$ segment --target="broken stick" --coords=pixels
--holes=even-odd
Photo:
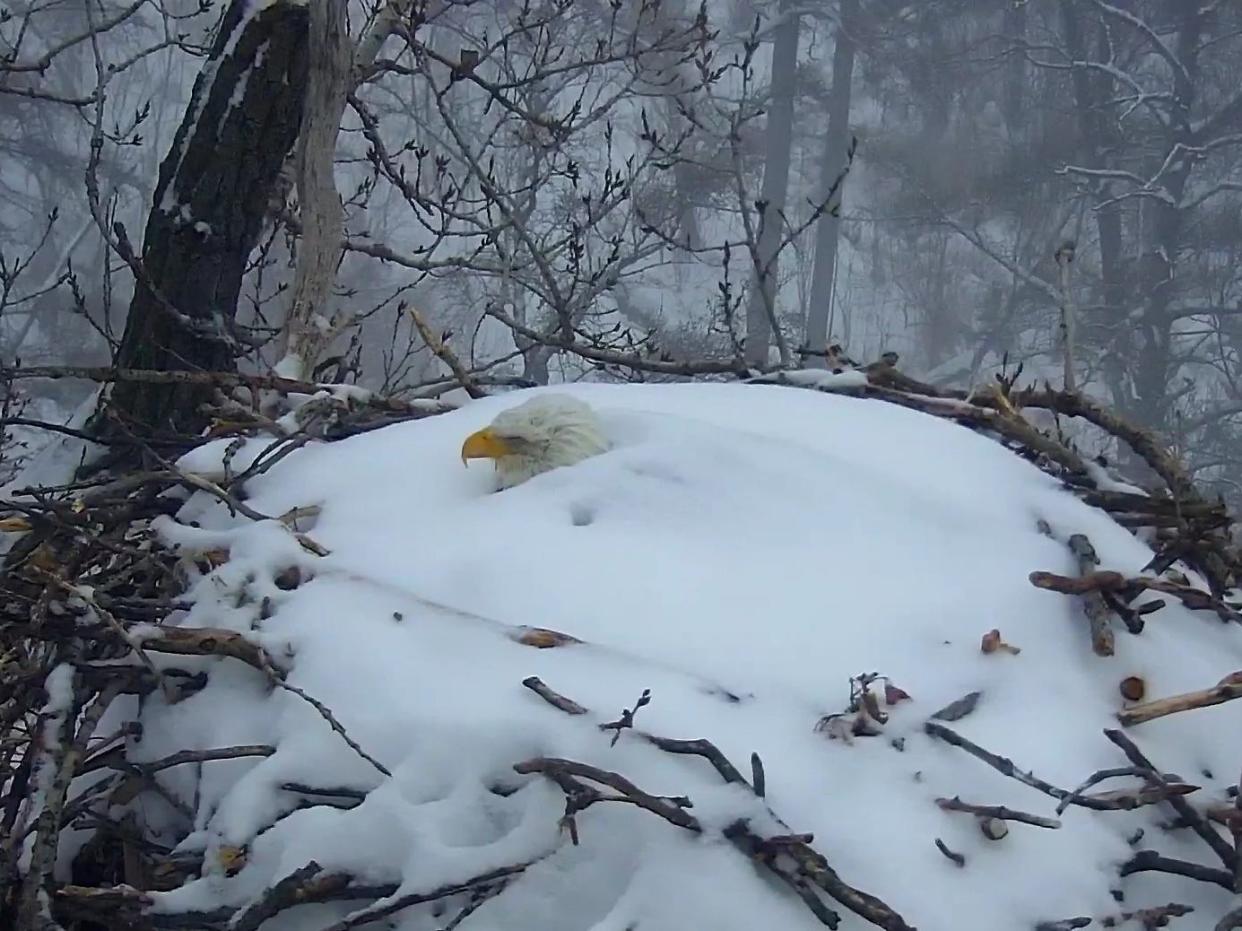
[[[1114,633],[1110,623],[1111,610],[1103,596],[1098,590],[1085,591],[1081,596],[1084,614],[1088,619],[1093,651],[1100,656],[1113,656],[1115,649]],[[1094,572],[1100,561],[1092,545],[1084,534],[1073,534],[1068,541],[1068,546],[1077,558],[1080,576],[1088,576]]]
[[[1135,705],[1116,714],[1122,725],[1128,727],[1179,712],[1218,705],[1242,697],[1242,670],[1226,676],[1216,685],[1210,688],[1184,693]]]

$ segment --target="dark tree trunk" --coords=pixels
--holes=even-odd
[[[1122,214],[1112,185],[1106,181],[1099,184],[1093,194],[1096,207],[1093,212],[1098,233],[1103,308],[1099,319],[1108,336],[1102,360],[1102,374],[1112,393],[1114,403],[1127,412],[1133,412],[1135,404],[1131,375],[1133,360],[1132,331],[1126,320],[1134,296],[1123,272],[1123,237]],[[1120,141],[1106,118],[1105,103],[1109,88],[1105,80],[1084,67],[1075,67],[1071,72],[1079,134],[1080,156],[1088,167],[1101,169],[1113,167],[1109,153],[1116,151]],[[1089,61],[1084,25],[1072,0],[1061,0],[1060,9],[1067,50],[1074,61]],[[1101,28],[1096,51],[1101,60],[1107,60],[1109,36]]]
[[[1006,64],[1004,79],[1003,114],[1012,138],[1017,138],[1027,131],[1027,117],[1023,105],[1029,90],[1027,82],[1027,64],[1025,56],[1011,51]],[[1011,3],[1006,6],[1003,16],[1003,27],[1006,40],[1018,48],[1024,47],[1027,40],[1027,5],[1023,3]]]
[[[269,193],[299,133],[307,74],[308,19],[306,6],[276,2],[245,21],[246,0],[235,0],[227,10],[209,58],[198,77],[186,113],[161,168],[143,240],[141,268],[115,364],[120,368],[196,371],[234,370],[237,353],[235,311],[247,259],[257,242]],[[113,411],[144,435],[197,432],[205,425],[198,407],[211,396],[208,386],[185,384],[152,384],[121,381],[111,396]]]
[[[1163,185],[1171,200],[1154,202],[1154,221],[1149,230],[1150,242],[1144,242],[1139,276],[1146,293],[1142,316],[1143,339],[1134,380],[1142,421],[1164,431],[1174,427],[1171,384],[1179,364],[1174,351],[1173,319],[1169,312],[1178,282],[1177,266],[1185,245],[1187,210],[1182,204],[1194,162],[1186,157],[1167,173]],[[1174,102],[1167,139],[1152,159],[1150,170],[1154,175],[1167,151],[1191,151],[1198,142],[1192,130],[1199,88],[1199,55],[1207,15],[1195,5],[1166,0],[1165,15],[1178,25],[1173,50],[1184,71],[1172,81]]]

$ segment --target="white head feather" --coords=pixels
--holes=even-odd
[[[594,410],[587,404],[572,396],[557,394],[540,394],[497,415],[490,426],[468,437],[462,449],[463,460],[470,458],[492,458],[495,462],[499,488],[504,489],[519,484],[534,476],[558,467],[569,466],[608,450],[609,444]]]

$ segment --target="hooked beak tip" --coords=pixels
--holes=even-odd
[[[484,428],[467,437],[461,449],[461,457],[464,464],[468,464],[468,459],[479,458],[497,459],[512,453],[511,445],[505,438],[498,436],[489,428]]]

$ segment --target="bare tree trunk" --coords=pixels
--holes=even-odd
[[[1011,52],[1006,63],[1004,82],[1003,108],[1006,124],[1012,134],[1024,132],[1027,127],[1027,115],[1023,109],[1023,102],[1028,91],[1026,74],[1027,64],[1025,55]],[[1027,40],[1027,5],[1023,3],[1011,3],[1006,6],[1003,18],[1005,39],[1016,48],[1024,48]]]
[[[842,0],[833,56],[833,80],[828,105],[828,123],[820,169],[819,198],[826,198],[845,167],[851,139],[849,125],[856,40],[853,31],[858,21],[858,0]],[[828,326],[833,293],[840,232],[840,201],[844,187],[837,191],[837,204],[820,218],[817,224],[815,251],[804,345],[809,351],[816,353],[824,351],[828,343]],[[826,367],[827,361],[823,356],[811,355],[806,363],[813,367]]]
[[[550,379],[549,364],[552,352],[547,346],[532,345],[523,350],[523,377],[538,385],[547,385]]]
[[[1172,427],[1175,396],[1170,384],[1180,364],[1174,353],[1173,317],[1168,313],[1178,285],[1177,264],[1185,246],[1188,210],[1182,205],[1194,162],[1182,158],[1166,175],[1162,185],[1170,197],[1169,201],[1155,200],[1151,206],[1154,221],[1149,228],[1150,240],[1144,243],[1140,259],[1145,300],[1140,324],[1143,338],[1139,349],[1134,380],[1138,414],[1142,421],[1164,431]],[[1177,26],[1172,49],[1185,70],[1173,80],[1173,107],[1163,151],[1191,151],[1200,141],[1193,130],[1200,77],[1198,54],[1208,14],[1200,5],[1164,0],[1164,15]],[[1150,169],[1154,174],[1166,156],[1157,152]]]
[[[1097,208],[1093,212],[1099,236],[1100,268],[1103,290],[1103,317],[1113,331],[1113,347],[1103,354],[1101,370],[1113,394],[1114,402],[1127,411],[1134,407],[1133,391],[1129,379],[1132,334],[1125,322],[1127,287],[1121,273],[1123,228],[1120,207],[1114,200],[1112,186],[1102,181],[1092,196]],[[1111,167],[1106,153],[1116,147],[1117,139],[1111,138],[1101,101],[1104,97],[1103,80],[1084,67],[1076,67],[1071,71],[1082,157],[1089,167],[1100,169]],[[1088,61],[1087,44],[1079,14],[1072,0],[1060,0],[1060,12],[1067,48],[1073,61]],[[1107,57],[1108,35],[1101,33],[1098,54]]]
[[[276,2],[246,20],[247,0],[235,0],[226,12],[211,54],[198,77],[186,112],[161,169],[145,231],[138,279],[115,364],[129,369],[232,371],[237,353],[234,323],[237,300],[247,260],[258,239],[269,192],[298,135],[307,70],[307,8],[299,4]],[[144,432],[198,432],[205,422],[198,406],[211,395],[205,385],[120,382],[111,395],[114,410]]]
[[[306,378],[322,354],[348,322],[348,318],[333,313],[329,305],[342,253],[343,211],[334,176],[336,142],[347,99],[353,84],[354,49],[348,34],[346,0],[317,0],[310,4],[310,54],[315,66],[310,70],[302,132],[298,148],[298,186],[302,235],[299,247],[292,302],[285,325],[286,352],[276,371],[290,378]]]
[[[332,313],[329,306],[342,254],[343,209],[335,181],[334,162],[337,140],[348,97],[355,87],[359,72],[373,64],[384,42],[407,14],[414,0],[387,0],[355,47],[348,33],[347,0],[316,0],[310,5],[310,55],[316,66],[311,70],[297,160],[299,198],[302,229],[292,302],[285,326],[286,351],[276,371],[292,378],[308,378],[321,357],[341,331],[353,322],[349,315]]]
[[[776,294],[778,278],[778,264],[792,150],[792,129],[800,23],[800,16],[782,4],[782,20],[775,30],[773,48],[771,89],[766,130],[768,142],[762,187],[758,242],[754,246],[754,273],[747,307],[745,359],[751,365],[766,364],[776,316]],[[782,364],[788,363],[788,351],[782,336],[776,333],[777,344],[782,350]]]

